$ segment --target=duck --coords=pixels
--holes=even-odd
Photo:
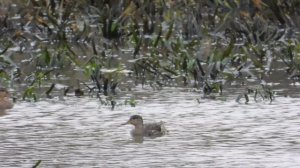
[[[162,121],[157,123],[150,123],[144,124],[142,116],[138,115],[132,115],[127,122],[122,125],[125,125],[130,124],[134,126],[134,128],[135,129],[131,130],[131,135],[134,137],[140,136],[141,137],[157,137],[165,135],[168,131],[166,129],[163,122]]]
[[[14,104],[13,103],[10,99],[10,94],[6,88],[0,88],[0,112],[5,112],[6,109],[10,109],[13,108]]]

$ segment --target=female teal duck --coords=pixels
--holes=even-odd
[[[156,123],[152,123],[144,124],[143,122],[143,118],[139,115],[132,115],[129,120],[125,123],[123,124],[132,124],[135,128],[131,131],[131,135],[134,136],[141,136],[152,137],[156,137],[164,135],[168,132],[165,127],[163,123],[163,122]]]
[[[10,99],[10,93],[4,88],[0,88],[0,112],[5,112],[6,109],[10,109],[13,108],[13,103]]]

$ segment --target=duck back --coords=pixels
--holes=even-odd
[[[161,123],[154,123],[144,124],[144,136],[153,137],[165,135],[167,132],[166,128],[165,127],[163,122],[159,122]]]

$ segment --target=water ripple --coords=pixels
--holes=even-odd
[[[183,92],[175,89],[171,89],[149,95],[139,102],[138,107],[119,106],[112,112],[109,107],[101,106],[97,100],[90,98],[68,98],[64,102],[46,101],[35,103],[18,103],[7,115],[0,117],[0,138],[1,142],[0,153],[1,167],[30,167],[38,160],[42,160],[42,167],[234,167],[268,167],[293,168],[300,167],[300,125],[299,98],[277,98],[273,104],[264,103],[238,104],[233,100],[223,101],[202,100],[200,104],[196,101],[197,93],[191,92]],[[166,136],[153,139],[146,139],[141,143],[136,143],[129,135],[130,126],[120,126],[133,114],[142,114],[146,122],[163,120],[170,132]]]

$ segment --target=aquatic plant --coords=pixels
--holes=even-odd
[[[31,167],[33,168],[38,168],[42,162],[42,160],[38,160],[35,164],[35,165]]]
[[[272,103],[275,98],[275,92],[270,89],[270,87],[262,84],[255,88],[247,88],[245,92],[241,94],[238,95],[236,99],[236,102],[241,102],[241,100],[245,99],[245,104],[249,103],[250,101],[250,96],[253,97],[254,102],[263,101],[269,101],[269,103]]]
[[[287,1],[273,0],[222,1],[216,0],[190,1],[154,0],[138,1],[134,0],[116,1],[55,1],[15,1],[2,0],[1,4],[0,19],[0,67],[1,83],[7,85],[11,83],[14,88],[21,91],[24,100],[36,100],[40,97],[45,96],[51,98],[62,91],[55,87],[61,83],[66,86],[63,92],[67,94],[72,90],[76,96],[83,95],[86,91],[90,94],[95,93],[99,99],[103,96],[112,97],[110,104],[115,105],[116,94],[117,88],[128,87],[133,87],[138,84],[149,85],[154,89],[160,89],[165,86],[192,86],[201,90],[206,97],[216,93],[222,96],[222,91],[233,84],[242,85],[247,82],[255,80],[259,82],[274,70],[274,64],[280,64],[287,69],[287,79],[299,75],[299,32],[299,15],[300,3],[296,0]]]

